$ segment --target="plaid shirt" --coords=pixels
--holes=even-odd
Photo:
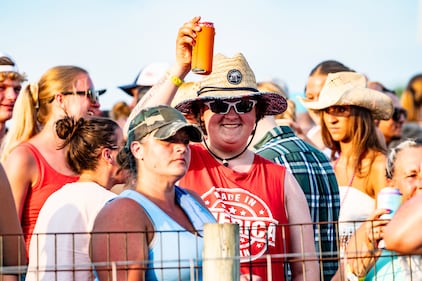
[[[332,165],[325,154],[295,135],[291,128],[287,126],[280,126],[274,128],[270,131],[255,145],[256,153],[276,163],[284,165],[295,177],[302,189],[306,197],[309,207],[312,220],[314,223],[314,236],[317,253],[322,260],[327,259],[332,259],[323,262],[323,268],[324,280],[330,280],[337,270],[338,266],[337,257],[337,246],[336,242],[337,232],[336,223],[338,220],[340,205],[340,201],[338,185]]]

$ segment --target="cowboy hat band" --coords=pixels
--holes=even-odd
[[[234,57],[230,58],[218,53],[214,57],[212,73],[196,83],[198,91],[185,100],[178,103],[175,107],[182,112],[187,113],[194,113],[193,109],[207,101],[218,99],[227,99],[252,98],[257,100],[263,115],[274,115],[282,113],[287,109],[287,103],[286,99],[276,93],[262,92],[258,91],[254,73],[242,53],[238,53]]]
[[[381,120],[386,120],[390,119],[393,113],[393,106],[391,98],[383,93],[366,87],[366,79],[364,75],[356,72],[339,72],[335,73],[329,73],[317,101],[309,101],[303,98],[300,100],[307,109],[321,110],[332,106],[351,105],[365,108],[370,111],[374,119]]]

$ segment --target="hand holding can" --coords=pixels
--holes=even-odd
[[[384,214],[379,218],[382,219],[391,220],[391,219],[400,206],[402,201],[402,195],[399,190],[398,188],[390,187],[385,187],[378,193],[377,200],[377,208],[382,209],[389,209],[391,213],[385,214]],[[380,240],[377,247],[382,249],[386,247],[385,246],[384,240]]]
[[[193,48],[192,53],[192,59],[191,68],[192,72],[196,74],[207,75],[212,72],[212,67],[214,43],[214,39],[215,31],[214,26],[212,22],[203,22],[198,24],[202,27],[201,31],[197,33],[196,42]]]
[[[389,209],[390,213],[389,214],[385,214],[380,217],[382,219],[391,219],[401,204],[402,200],[402,195],[399,190],[399,189],[392,187],[385,187],[378,193],[377,200],[377,208]]]

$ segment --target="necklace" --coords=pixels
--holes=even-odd
[[[229,164],[228,161],[232,160],[242,155],[247,149],[251,143],[253,139],[255,134],[258,121],[258,118],[255,123],[255,125],[253,131],[252,131],[250,139],[248,143],[242,151],[238,154],[232,157],[226,158],[224,158],[220,157],[213,152],[208,146],[205,140],[203,140],[204,145],[211,155],[215,158],[223,162],[221,163],[226,167],[228,167]]]
[[[350,189],[354,179],[355,175],[355,170],[354,170],[350,180],[349,181],[345,194],[342,199],[340,203],[340,209],[343,204],[348,194],[349,190]],[[338,159],[337,158],[333,165],[334,170],[335,170],[338,162],[341,156],[341,154]]]
[[[223,158],[218,156],[213,152],[210,149],[206,143],[206,141],[203,142],[205,146],[211,155],[217,159],[223,162],[221,163],[226,167],[228,167],[229,164],[228,161],[232,160],[240,156],[245,152],[249,145],[249,144],[238,154],[234,156],[227,158]]]

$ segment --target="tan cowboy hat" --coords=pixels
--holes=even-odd
[[[359,73],[353,72],[339,72],[335,73],[329,73],[317,101],[309,101],[303,98],[300,100],[307,109],[321,110],[336,105],[351,105],[366,108],[371,111],[374,119],[381,120],[386,120],[390,119],[393,113],[393,106],[391,98],[381,92],[367,88],[365,76]]]
[[[196,83],[198,88],[194,96],[178,103],[175,107],[180,111],[184,113],[194,113],[192,109],[198,105],[206,101],[218,99],[235,99],[241,97],[249,97],[257,100],[260,113],[264,115],[274,115],[279,114],[285,111],[287,107],[286,99],[276,93],[262,92],[258,92],[255,76],[243,54],[239,53],[230,58],[220,54],[216,54],[213,59],[213,69],[212,73]]]

